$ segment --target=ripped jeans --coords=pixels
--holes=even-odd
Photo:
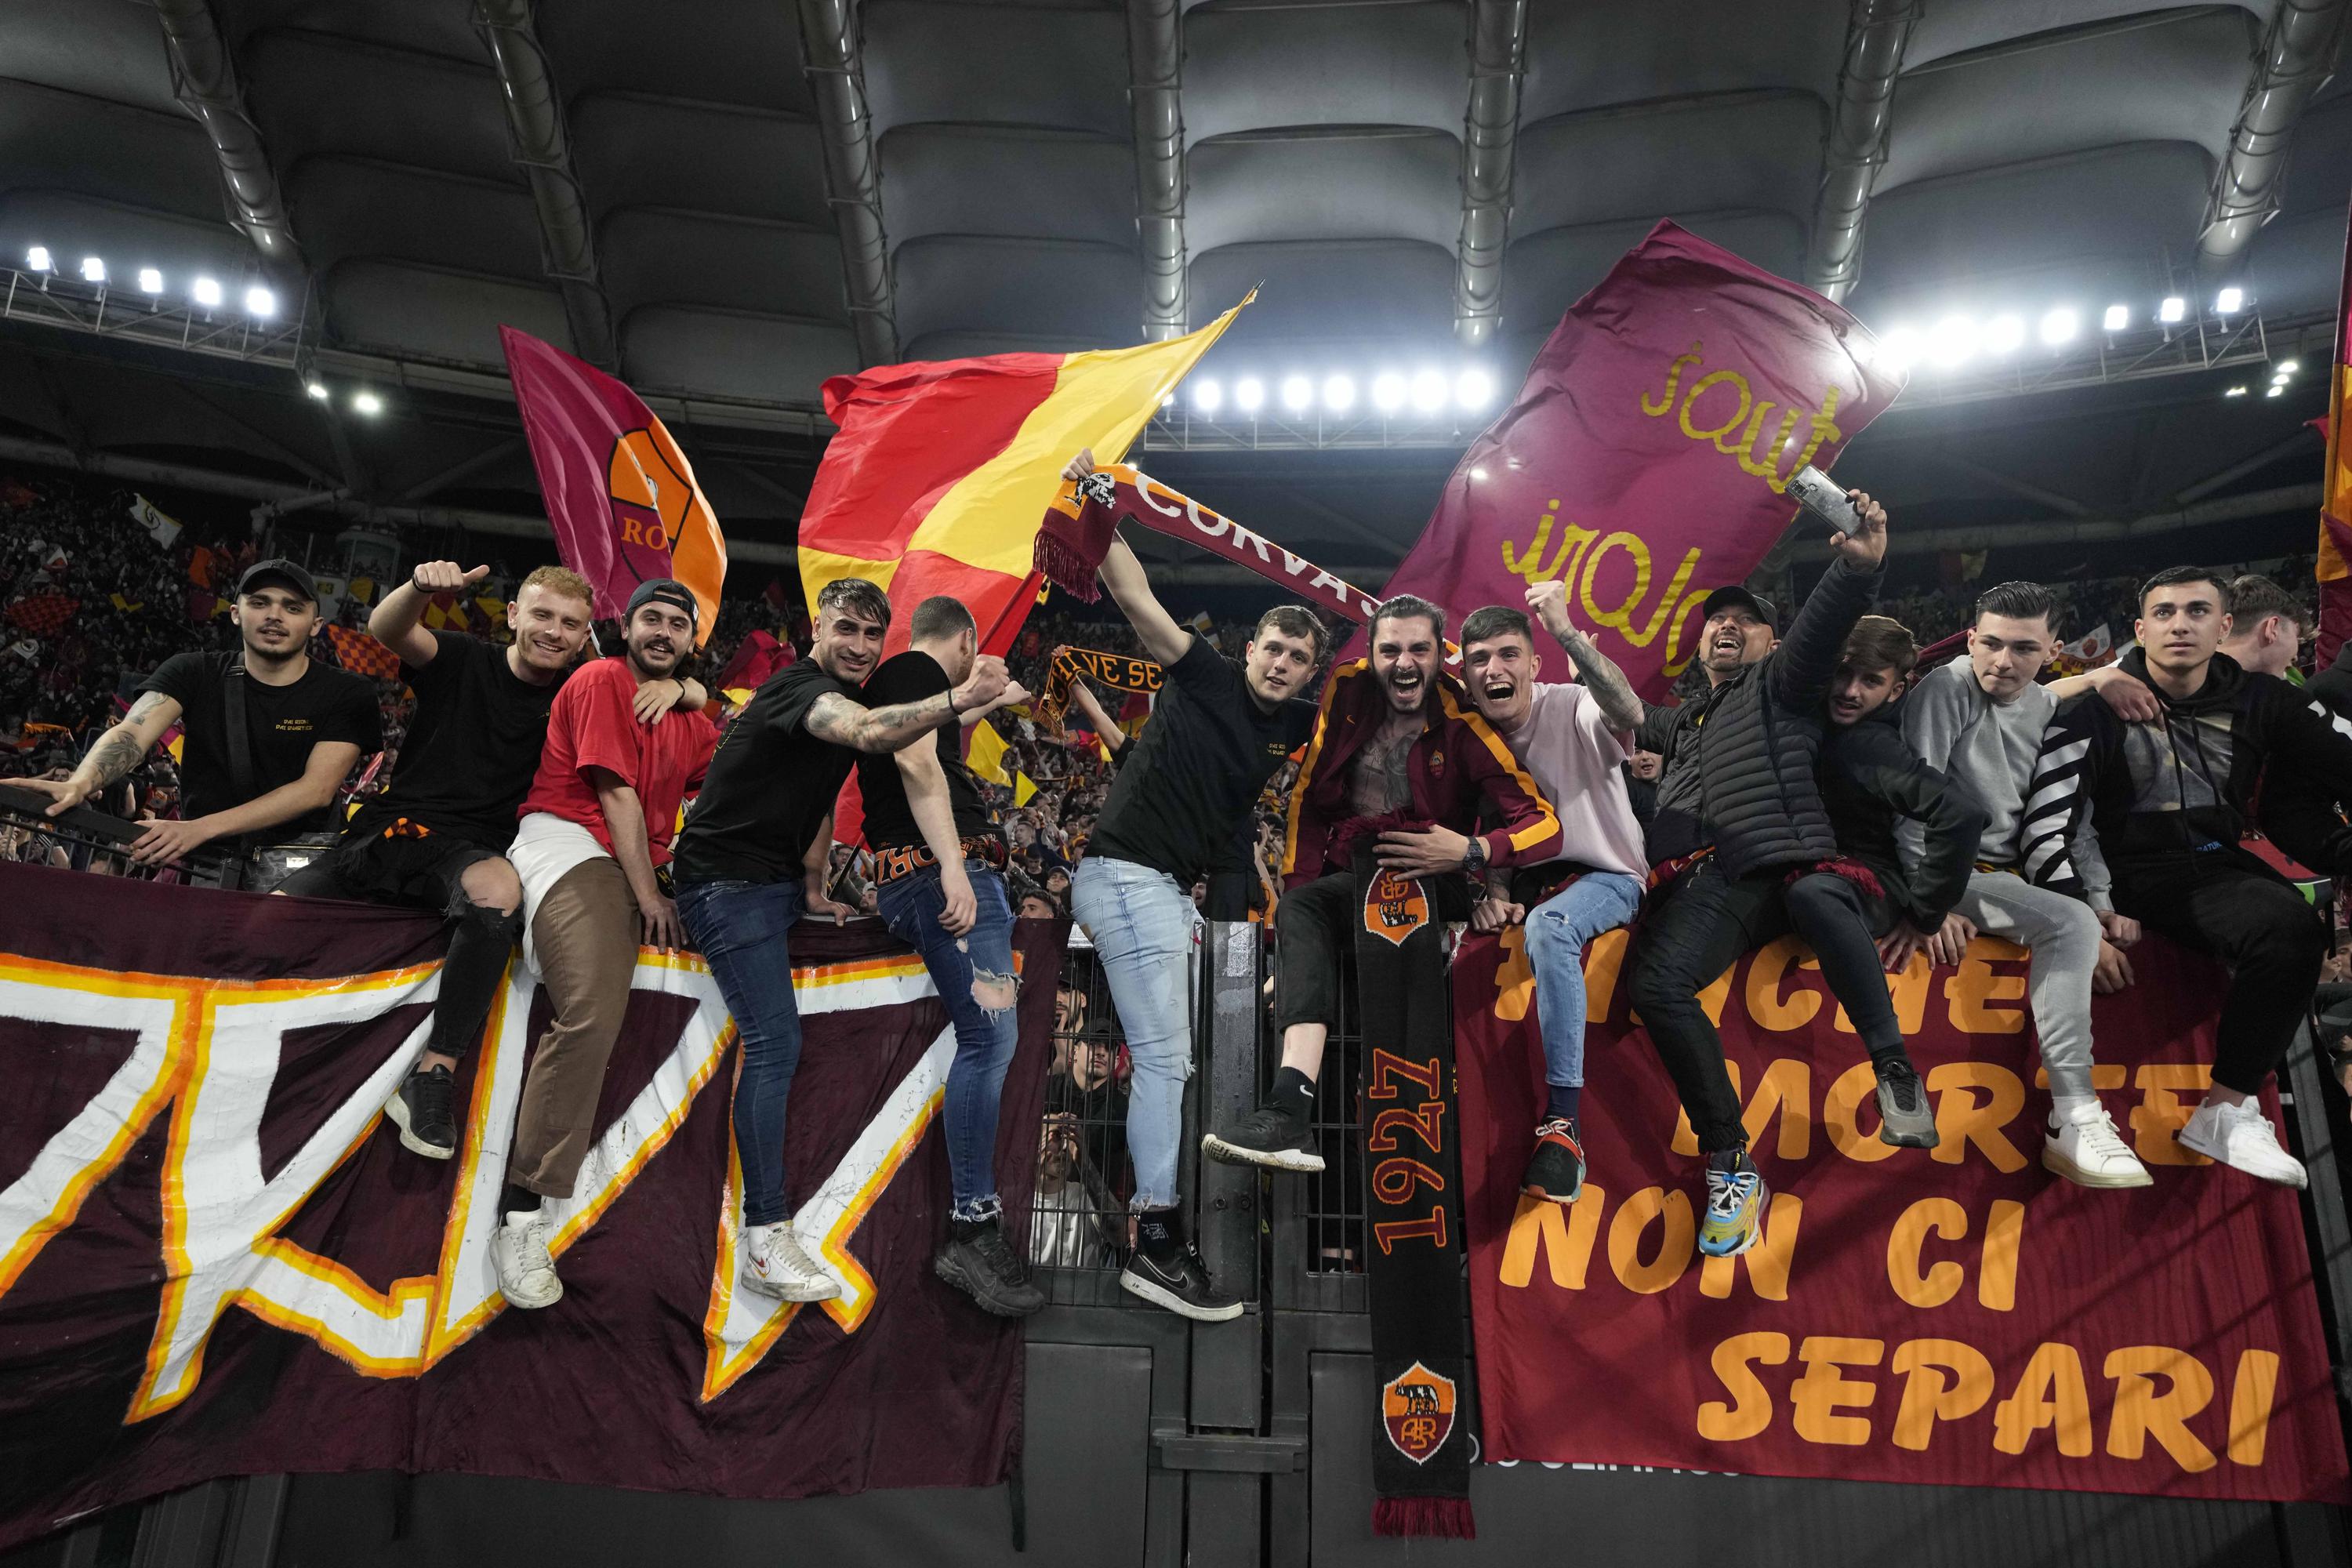
[[[950,1164],[954,1217],[970,1223],[1001,1215],[994,1163],[1002,1089],[1018,1041],[1017,982],[1011,948],[1012,913],[1003,876],[979,863],[967,861],[965,868],[974,895],[976,913],[973,928],[959,938],[940,924],[945,903],[940,868],[933,866],[877,884],[878,910],[889,930],[921,954],[955,1028],[956,1047],[945,1090],[945,1130]]]
[[[1583,969],[1583,949],[1594,937],[1631,922],[1642,900],[1643,883],[1628,874],[1595,870],[1586,872],[1559,894],[1526,913],[1525,947],[1536,979],[1538,1010],[1546,1062],[1546,1083],[1560,1087],[1582,1087],[1584,1077],[1587,1002]]]

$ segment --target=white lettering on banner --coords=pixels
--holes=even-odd
[[[488,1255],[520,1098],[536,975],[516,964],[489,1018],[436,1272],[374,1288],[347,1267],[278,1235],[320,1184],[372,1136],[385,1100],[425,1047],[430,1021],[424,1018],[270,1178],[262,1176],[259,1133],[291,1030],[363,1023],[437,996],[438,964],[314,981],[242,982],[140,975],[25,960],[0,960],[0,1017],[134,1033],[130,1058],[0,1194],[0,1300],[167,1106],[175,1106],[160,1179],[165,1284],[144,1374],[124,1418],[128,1424],[171,1410],[197,1386],[209,1334],[229,1305],[310,1340],[367,1376],[418,1376],[506,1308]],[[559,1257],[578,1242],[672,1138],[736,1039],[716,985],[699,958],[641,953],[632,988],[695,1000],[674,1047],[588,1153],[572,1199],[550,1202]],[[848,1242],[938,1112],[954,1040],[943,1030],[802,1211],[850,1294],[827,1307],[845,1331],[856,1331],[877,1300],[875,1280],[848,1251]],[[702,1397],[714,1397],[756,1363],[789,1324],[792,1313],[748,1314],[732,1297],[740,1172],[733,1151],[707,1323],[712,1350]],[[908,1004],[936,994],[920,959],[904,956],[794,970],[803,1016]]]

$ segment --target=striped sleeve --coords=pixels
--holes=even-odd
[[[2062,705],[2045,731],[2022,812],[2022,869],[2030,883],[2087,900],[2095,909],[2110,909],[2110,879],[2091,816],[2097,779],[2093,710],[2095,699],[2082,699]]]

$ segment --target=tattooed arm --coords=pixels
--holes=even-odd
[[[11,783],[55,797],[46,815],[57,817],[127,775],[142,762],[163,734],[182,715],[179,701],[160,692],[149,691],[139,696],[126,716],[97,741],[71,775],[63,781],[24,779]]]
[[[981,655],[965,682],[950,690],[914,701],[871,710],[835,691],[824,694],[812,705],[803,721],[809,732],[817,739],[868,753],[896,752],[919,736],[956,720],[962,712],[988,705],[1013,688],[1002,658]]]
[[[1603,719],[1613,731],[1629,731],[1640,727],[1645,710],[1622,670],[1570,621],[1567,612],[1565,584],[1557,581],[1537,584],[1528,592],[1527,600],[1546,628],[1567,652],[1581,681],[1593,697]]]

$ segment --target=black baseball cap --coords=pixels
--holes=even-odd
[[[1745,607],[1765,625],[1777,630],[1777,612],[1769,600],[1737,584],[1718,588],[1710,593],[1703,604],[1702,621],[1711,618],[1724,607]]]
[[[624,619],[632,618],[638,608],[648,603],[656,602],[682,609],[692,622],[698,623],[699,606],[692,593],[682,584],[673,579],[654,579],[642,582],[631,595]]]
[[[258,562],[246,571],[238,581],[236,592],[240,598],[257,588],[274,584],[292,588],[305,599],[315,604],[319,596],[315,580],[308,571],[291,560],[284,558],[271,558]]]

